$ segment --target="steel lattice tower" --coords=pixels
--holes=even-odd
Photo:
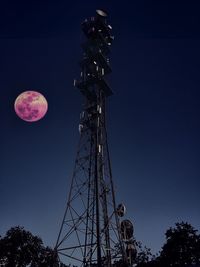
[[[71,186],[64,216],[56,244],[56,251],[62,258],[65,256],[69,258],[68,262],[76,266],[96,266],[100,267],[104,266],[111,267],[120,259],[123,264],[127,265],[128,261],[127,246],[123,240],[120,226],[119,215],[117,212],[108,145],[105,119],[106,111],[106,98],[112,95],[112,91],[105,80],[105,76],[112,72],[109,62],[110,47],[114,38],[111,34],[112,27],[108,25],[106,20],[107,14],[101,10],[97,10],[96,16],[85,20],[82,24],[82,30],[85,36],[85,41],[82,45],[83,53],[83,57],[80,63],[81,69],[80,80],[74,80],[74,86],[78,88],[84,97],[84,103],[83,110],[80,115],[80,122],[79,127],[80,137],[71,184]]]

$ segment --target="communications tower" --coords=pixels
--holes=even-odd
[[[74,86],[79,89],[84,98],[84,104],[83,109],[80,115],[80,122],[79,127],[80,137],[71,184],[68,200],[66,204],[66,208],[55,248],[61,259],[69,265],[78,266],[91,267],[95,266],[99,267],[124,266],[131,266],[135,255],[135,249],[133,239],[133,224],[128,220],[120,221],[125,212],[125,206],[116,204],[107,136],[106,125],[106,99],[113,94],[111,89],[104,78],[111,72],[109,57],[110,48],[114,38],[111,33],[112,28],[107,22],[107,13],[101,10],[96,10],[96,15],[84,21],[81,26],[86,40],[82,43],[83,57],[80,63],[81,70],[80,79],[74,81]]]

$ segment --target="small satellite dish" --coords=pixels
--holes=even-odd
[[[120,203],[122,204],[119,204],[116,210],[117,211],[117,215],[120,217],[123,217],[124,216],[126,212],[126,208],[124,204]]]
[[[121,232],[123,240],[128,240],[132,238],[133,236],[133,225],[131,221],[129,220],[123,220],[121,223]]]
[[[106,12],[102,10],[98,9],[97,11],[96,9],[96,12],[99,16],[106,17],[108,16]]]

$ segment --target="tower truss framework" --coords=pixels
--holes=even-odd
[[[109,267],[113,266],[120,260],[123,264],[128,265],[128,259],[125,242],[120,229],[119,215],[117,211],[108,144],[106,125],[106,98],[112,95],[112,91],[105,78],[111,71],[109,55],[112,42],[114,38],[111,34],[112,28],[107,22],[107,14],[101,10],[97,10],[95,16],[85,20],[82,24],[82,30],[85,36],[85,40],[82,45],[83,53],[83,57],[80,63],[81,72],[80,79],[74,81],[74,86],[79,89],[84,98],[84,102],[83,109],[80,115],[80,121],[79,128],[80,136],[70,190],[63,220],[61,226],[56,245],[56,250],[59,255],[64,261],[75,266],[96,266],[100,267],[104,266]]]

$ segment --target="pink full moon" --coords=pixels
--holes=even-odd
[[[46,113],[48,108],[48,104],[46,99],[45,98],[41,93],[34,91],[25,91],[18,96],[15,101],[14,106],[16,114],[23,120],[29,122],[34,122],[39,120],[44,117]]]

